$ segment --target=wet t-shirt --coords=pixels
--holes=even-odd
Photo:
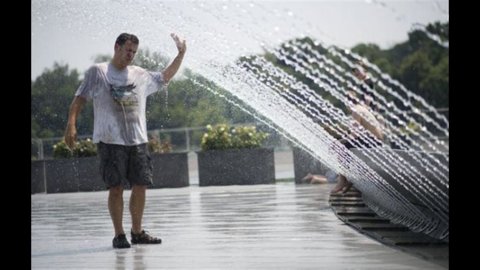
[[[101,142],[110,144],[127,145],[136,145],[148,142],[146,122],[146,98],[151,94],[163,89],[164,83],[161,72],[152,72],[136,66],[129,66],[122,70],[118,70],[115,66],[110,63],[102,63],[93,65],[85,74],[85,78],[76,92],[76,96],[80,96],[93,101],[94,111],[94,124],[93,141],[96,143]]]

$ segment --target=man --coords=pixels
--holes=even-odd
[[[147,96],[162,89],[178,71],[186,51],[186,40],[181,41],[177,35],[171,34],[178,50],[178,54],[171,64],[161,72],[152,72],[131,64],[138,49],[139,41],[134,34],[122,33],[117,38],[114,47],[114,55],[111,62],[96,64],[91,67],[85,74],[84,80],[77,90],[69,110],[68,121],[64,138],[67,145],[72,149],[75,144],[77,135],[76,122],[78,116],[87,100],[92,100],[94,107],[94,122],[93,141],[97,144],[100,163],[100,172],[106,187],[109,191],[108,206],[115,233],[112,243],[114,248],[129,248],[130,244],[127,239],[123,227],[123,194],[124,186],[129,185],[131,189],[129,208],[132,220],[131,237],[132,244],[160,244],[162,240],[146,233],[142,227],[142,219],[144,211],[146,187],[152,184],[152,166],[147,148],[146,107],[146,100]]]

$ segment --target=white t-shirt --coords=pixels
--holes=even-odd
[[[163,77],[161,72],[151,72],[137,66],[129,66],[123,70],[118,70],[112,63],[102,63],[93,65],[85,74],[85,78],[77,90],[75,95],[83,97],[89,100],[93,100],[94,112],[94,123],[93,142],[97,143],[101,141],[108,144],[129,145],[136,145],[148,142],[146,122],[146,98],[151,94],[163,89],[164,84]]]

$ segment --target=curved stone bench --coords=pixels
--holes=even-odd
[[[449,227],[447,219],[447,222],[439,220],[439,213],[434,210],[418,198],[422,196],[435,196],[432,192],[427,189],[421,187],[417,187],[417,191],[413,191],[406,188],[402,182],[406,179],[398,179],[393,177],[380,166],[379,163],[372,160],[367,156],[364,149],[351,149],[352,153],[363,161],[372,169],[377,173],[392,187],[401,194],[413,205],[425,215],[434,222],[438,222],[437,227],[434,231],[429,233],[430,236],[448,241],[448,233]],[[392,149],[388,149],[388,151],[392,151],[399,156],[404,159],[410,168],[414,168],[426,178],[434,189],[438,189],[439,191],[448,195],[449,190],[448,185],[448,178],[446,184],[437,179],[422,163],[426,160],[428,154],[432,156],[448,168],[448,160],[440,153],[415,152],[421,157],[416,161],[409,152],[401,150]],[[400,171],[397,164],[396,165],[397,160],[392,161],[385,158],[381,159],[389,169],[396,172]],[[396,211],[391,207],[384,205],[382,206],[389,209],[387,210]],[[375,194],[366,194],[361,190],[364,196],[375,196]],[[448,212],[446,213],[440,213],[448,216]]]

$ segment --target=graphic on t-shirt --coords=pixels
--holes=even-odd
[[[110,90],[113,97],[120,105],[127,106],[134,106],[138,104],[138,100],[136,96],[136,93],[132,91],[137,87],[133,84],[134,83],[128,85],[122,86],[115,86],[111,84],[110,85]]]

